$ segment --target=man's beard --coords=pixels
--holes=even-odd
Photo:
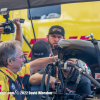
[[[26,65],[24,63],[24,61],[21,65],[21,66],[18,71],[22,70],[22,66]]]
[[[49,42],[49,38],[47,41],[49,44],[52,50],[53,48],[54,50],[54,46]]]

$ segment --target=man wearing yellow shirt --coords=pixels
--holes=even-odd
[[[23,91],[25,91],[24,88],[24,82],[29,82],[29,78],[30,74],[32,74],[34,71],[43,69],[48,63],[53,62],[54,62],[54,61],[53,57],[49,57],[37,59],[28,63],[24,66],[24,60],[25,62],[24,54],[23,54],[21,45],[19,41],[13,40],[11,41],[7,41],[0,43],[0,99],[3,100],[27,100],[26,95],[28,94],[22,94]],[[56,55],[56,59],[58,58]],[[22,67],[23,66],[25,67]]]

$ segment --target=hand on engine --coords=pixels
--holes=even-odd
[[[57,81],[54,77],[50,76],[49,85],[50,88],[55,89],[55,82]],[[47,81],[48,75],[46,75],[45,81],[45,85],[47,85]]]

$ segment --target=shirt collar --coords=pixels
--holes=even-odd
[[[15,74],[10,70],[6,67],[0,67],[1,72],[2,71],[14,81],[16,81],[17,77],[17,74]]]

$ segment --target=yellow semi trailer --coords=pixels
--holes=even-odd
[[[63,27],[64,27],[65,31],[65,39],[85,39],[85,36],[90,34],[93,33],[93,37],[97,39],[98,40],[100,40],[100,1],[94,1],[90,2],[86,2],[72,3],[58,5],[50,6],[35,8],[31,8],[31,13],[34,29],[36,37],[36,40],[41,40],[41,39],[46,41],[46,36],[48,33],[50,27],[54,25],[59,25]],[[22,25],[21,23],[24,40],[23,45],[23,51],[27,59],[30,60],[31,56],[31,48],[35,40],[31,23],[31,19],[29,15],[29,10],[27,9],[21,9],[23,10],[18,10],[10,11],[10,18],[8,19],[12,20],[16,17],[22,18],[26,20],[25,21]],[[2,34],[1,39],[3,41],[10,40],[14,39],[15,33],[12,33],[8,35],[6,34]],[[4,22],[5,20],[0,14],[0,22]]]

